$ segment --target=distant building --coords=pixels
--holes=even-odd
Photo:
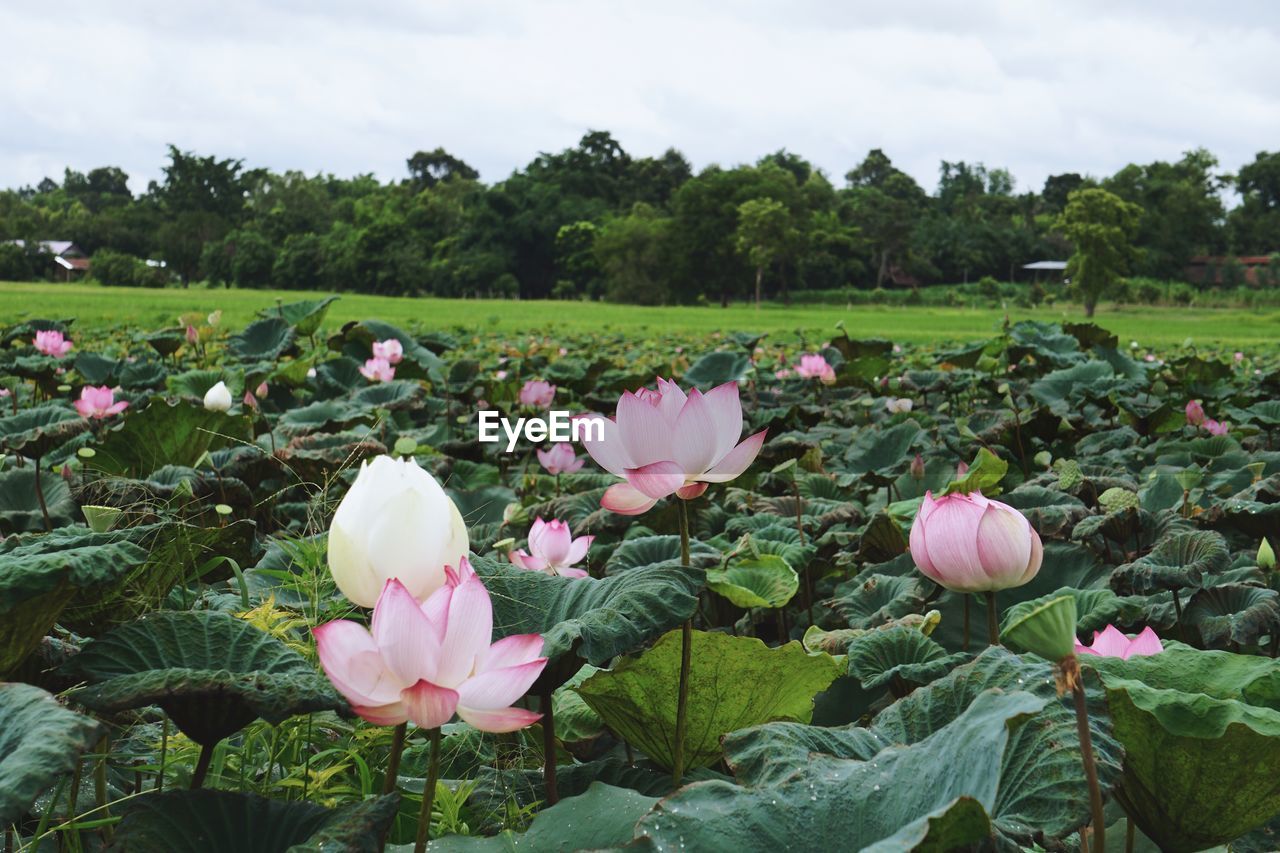
[[[39,249],[51,257],[55,266],[56,277],[63,281],[69,281],[75,278],[84,276],[89,271],[90,261],[87,255],[71,241],[59,241],[47,240],[38,242]],[[25,240],[15,239],[6,242],[25,248],[27,244]]]
[[[1270,269],[1271,256],[1193,256],[1189,260],[1184,272],[1187,281],[1200,285],[1228,284],[1233,274],[1238,276],[1235,283],[1246,283],[1252,285],[1259,285],[1276,279],[1277,271]]]

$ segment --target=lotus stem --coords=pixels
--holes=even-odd
[[[995,591],[989,590],[985,592],[987,608],[988,638],[991,646],[999,646],[999,625],[998,612]]]
[[[414,849],[415,853],[424,853],[429,837],[433,805],[439,774],[439,760],[441,733],[441,729],[437,727],[430,730],[430,758],[428,775],[424,789]]]
[[[542,714],[541,722],[543,734],[544,764],[544,783],[547,805],[555,805],[558,801],[556,743],[552,692],[548,690],[540,695],[540,710]]]
[[[1081,747],[1083,763],[1089,790],[1093,833],[1092,849],[1105,852],[1105,821],[1102,798],[1098,780],[1095,756],[1093,750],[1083,681],[1076,656],[1072,654],[1058,663],[1066,683],[1070,685],[1074,700],[1077,730]],[[1081,833],[1082,845],[1084,844],[1085,832],[1082,828]]]
[[[41,458],[36,456],[34,468],[34,486],[37,499],[42,515],[44,528],[46,532],[52,532],[52,526],[41,481]]]
[[[1186,641],[1179,592],[1176,588],[1171,591],[1176,617],[1176,626],[1179,639],[1184,642]]]
[[[100,740],[98,745],[101,751],[101,756],[95,768],[95,802],[99,813],[99,819],[106,819],[110,817],[109,811],[107,777],[107,763],[109,751],[109,738],[105,734]],[[112,823],[108,820],[102,824],[103,842],[110,843],[112,835]]]
[[[690,673],[692,636],[692,616],[682,626],[681,664],[678,685],[677,712],[672,772],[674,785],[678,787],[684,774],[685,754],[685,740],[687,725],[687,711],[688,685]],[[677,499],[680,529],[682,565],[688,566],[691,562],[689,524],[687,505],[683,500]]]
[[[382,795],[389,794],[396,790],[398,779],[398,772],[407,729],[407,721],[396,726],[393,731],[393,738],[389,756],[388,765],[382,788]]]
[[[969,650],[970,638],[970,595],[967,593],[961,593],[961,597],[963,602],[963,622],[962,645],[962,650],[966,652]]]
[[[195,790],[202,787],[211,762],[214,746],[210,744],[203,744],[201,749],[197,763],[191,780],[190,789]]]
[[[163,719],[162,728],[162,735],[159,770],[155,790],[158,793],[163,791],[164,779],[167,755],[167,745],[169,734],[169,719],[166,714]]]
[[[68,813],[67,820],[64,826],[68,831],[75,833],[76,841],[76,848],[81,848],[79,831],[76,825],[76,818],[78,810],[79,791],[81,786],[83,761],[81,756],[77,756],[72,777],[68,800]]]
[[[1126,853],[1133,853],[1135,845],[1135,825],[1132,818],[1127,817],[1126,822],[1126,842],[1125,849]]]

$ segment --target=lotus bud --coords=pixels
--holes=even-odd
[[[935,499],[931,492],[927,492],[912,526],[909,541],[912,556],[921,573],[948,589],[960,592],[988,592],[1022,586],[1038,573],[1044,552],[1038,534],[1022,514],[1006,504],[986,498],[980,492],[948,494]]]
[[[912,478],[918,481],[923,480],[925,473],[925,464],[921,455],[917,452],[910,466],[910,474]]]
[[[219,381],[206,392],[203,399],[203,404],[205,408],[211,411],[226,412],[231,408],[233,400],[229,389],[223,381]]]
[[[420,602],[445,583],[446,566],[457,567],[470,548],[466,528],[457,507],[434,478],[411,459],[398,459],[384,455],[362,464],[358,476],[339,505],[329,530],[328,563],[337,585],[347,598],[361,607],[373,607],[388,579],[397,578]]]
[[[1277,562],[1276,555],[1268,540],[1264,537],[1261,541],[1257,554],[1257,563],[1258,567],[1264,570],[1272,570],[1276,568]]]

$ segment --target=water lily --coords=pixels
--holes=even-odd
[[[673,494],[683,499],[694,499],[706,491],[707,484],[731,481],[744,472],[758,454],[768,432],[764,429],[739,442],[744,427],[737,383],[730,381],[704,394],[694,388],[687,395],[676,383],[658,378],[658,389],[624,393],[619,401],[614,419],[603,418],[603,438],[583,442],[588,453],[601,467],[626,481],[609,487],[600,501],[604,508],[625,515],[639,515],[655,505],[658,500]]]
[[[894,414],[911,412],[913,407],[913,401],[908,398],[891,398],[886,401],[886,408],[889,413]]]
[[[403,346],[399,340],[393,338],[381,341],[375,341],[372,345],[372,353],[375,358],[383,359],[391,365],[396,365],[403,359]]]
[[[1093,643],[1087,647],[1077,640],[1075,644],[1075,653],[1099,656],[1127,658],[1134,656],[1144,656],[1156,654],[1163,651],[1162,643],[1156,634],[1150,627],[1146,627],[1138,634],[1132,638],[1121,632],[1112,625],[1108,625],[1102,632],[1094,632]]]
[[[553,403],[557,387],[543,380],[527,380],[518,393],[518,402],[522,405],[540,408],[549,408]]]
[[[410,720],[422,728],[435,729],[456,715],[479,730],[498,733],[514,731],[535,723],[541,715],[512,705],[526,693],[545,667],[547,659],[541,656],[543,637],[537,634],[514,635],[492,643],[492,605],[487,590],[464,558],[456,571],[448,568],[446,582],[421,604],[399,580],[388,579],[376,603],[370,630],[353,621],[338,620],[313,628],[320,663],[329,679],[361,718],[378,725],[398,725]]]
[[[575,453],[573,445],[567,442],[560,442],[555,444],[548,450],[537,450],[536,454],[540,463],[549,474],[556,475],[563,473],[573,473],[580,470],[586,460],[578,457]]]
[[[72,349],[73,345],[71,341],[66,339],[61,332],[53,330],[37,331],[33,343],[34,347],[42,354],[56,358],[62,358]]]
[[[203,399],[203,404],[206,409],[212,411],[227,412],[231,407],[233,400],[229,389],[223,381],[219,381],[206,392]]]
[[[821,354],[803,354],[795,370],[796,374],[803,378],[815,378],[825,383],[832,383],[836,381],[836,377],[834,369]]]
[[[386,358],[375,357],[367,360],[363,366],[359,368],[359,372],[367,379],[374,382],[384,382],[391,381],[395,375],[395,369]]]
[[[1205,421],[1205,413],[1201,403],[1197,400],[1190,400],[1186,403],[1185,410],[1185,415],[1188,424],[1192,426],[1199,426]]]
[[[1022,513],[1004,503],[986,498],[979,492],[945,495],[936,499],[927,491],[924,500],[912,526],[909,539],[911,554],[921,573],[948,589],[961,592],[988,592],[1020,586],[1031,580],[1039,570],[1043,556],[1041,539]]]
[[[446,566],[458,565],[469,549],[468,533],[458,509],[435,478],[419,467],[416,461],[384,455],[363,463],[355,480],[337,508],[328,534],[328,566],[340,590],[354,603],[365,608],[374,606],[387,580],[397,577],[418,600],[422,600],[446,583]]]
[[[545,521],[539,516],[531,527],[528,537],[528,549],[513,550],[508,555],[513,565],[523,569],[574,578],[588,577],[587,571],[571,567],[586,556],[594,536],[573,537],[568,524],[556,519]]]
[[[114,401],[115,391],[107,386],[94,387],[90,386],[84,386],[79,397],[74,404],[77,411],[84,417],[90,419],[101,419],[118,414],[128,407],[129,403],[125,401]]]

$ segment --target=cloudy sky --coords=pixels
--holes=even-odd
[[[0,0],[0,187],[28,184],[71,168],[121,165],[137,190],[158,174],[167,146],[244,159],[251,166],[399,178],[412,152],[442,146],[477,167],[486,181],[500,180],[538,153],[571,147],[587,128],[611,130],[632,154],[654,154],[675,145],[697,166],[748,162],[781,147],[803,154],[838,179],[872,147],[880,147],[931,190],[941,158],[1009,167],[1021,188],[1039,187],[1048,174],[1069,171],[1106,175],[1127,163],[1176,158],[1189,147],[1208,147],[1229,171],[1280,144],[1280,5],[1269,0],[1120,2],[1011,0],[845,2],[841,0],[644,0],[346,0],[230,0],[189,2]]]

